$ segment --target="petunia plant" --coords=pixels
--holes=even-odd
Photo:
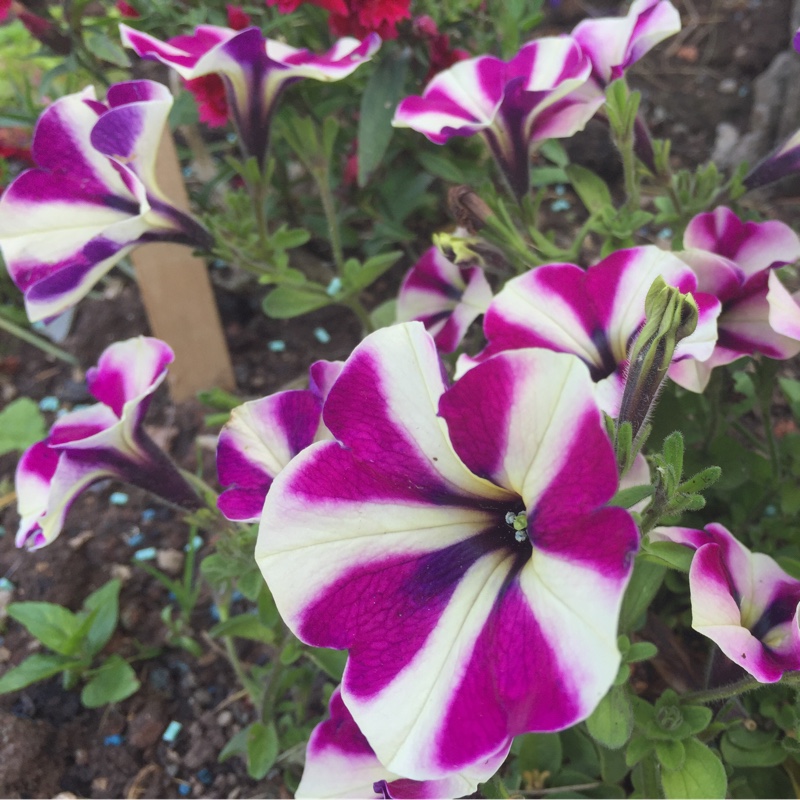
[[[746,797],[754,767],[774,769],[776,795],[791,791],[799,771],[800,604],[800,386],[792,360],[800,351],[799,237],[749,190],[794,167],[792,141],[761,166],[675,171],[668,142],[651,138],[628,70],[680,29],[679,11],[667,0],[636,0],[619,16],[594,16],[567,30],[522,39],[508,33],[508,19],[531,31],[519,3],[503,11],[463,5],[501,21],[502,43],[451,25],[451,11],[400,2],[275,0],[258,8],[199,7],[180,25],[158,27],[173,11],[126,4],[120,42],[163,76],[169,67],[185,84],[132,79],[64,94],[45,109],[33,135],[34,168],[21,173],[0,198],[0,247],[31,320],[48,320],[81,301],[137,245],[151,241],[179,242],[209,255],[220,287],[246,287],[236,312],[258,306],[279,320],[341,306],[357,317],[360,343],[309,361],[285,357],[299,375],[267,375],[267,396],[202,395],[214,408],[193,473],[163,450],[144,421],[174,355],[166,343],[143,335],[110,345],[84,378],[95,405],[70,408],[29,441],[15,472],[18,548],[60,547],[73,531],[79,494],[117,480],[146,490],[188,526],[188,553],[181,577],[145,567],[175,598],[181,618],[165,608],[166,646],[227,659],[242,690],[234,694],[239,726],[219,757],[243,756],[249,776],[283,796],[401,798],[545,796]],[[71,632],[49,670],[94,678],[93,594],[81,613],[59,616]],[[156,147],[169,126],[177,132],[197,216],[175,207],[158,187]],[[611,186],[562,146],[596,117],[622,165],[621,181]],[[119,658],[111,664],[133,692],[139,683]],[[571,209],[567,224],[554,224],[560,203]],[[230,321],[232,337],[247,323]]]

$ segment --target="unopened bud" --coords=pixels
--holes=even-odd
[[[646,322],[632,345],[629,356],[629,366],[618,421],[618,426],[627,421],[631,423],[634,442],[649,415],[671,363],[678,342],[693,333],[697,326],[699,315],[697,304],[691,295],[681,293],[679,289],[667,285],[662,277],[658,277],[649,290],[645,302]]]
[[[450,212],[458,224],[466,228],[469,233],[473,234],[485,226],[487,219],[494,215],[489,207],[472,188],[466,185],[460,185],[451,188],[448,193],[448,204]]]

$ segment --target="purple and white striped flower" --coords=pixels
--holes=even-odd
[[[678,383],[694,391],[702,391],[708,382],[712,370],[746,355],[761,353],[773,359],[788,359],[800,352],[800,293],[790,294],[775,272],[777,268],[800,258],[800,238],[786,225],[778,221],[742,222],[729,208],[719,207],[715,211],[701,214],[691,220],[684,235],[685,250],[677,255],[690,265],[697,276],[699,291],[713,294],[722,303],[718,322],[719,336],[712,353],[706,358],[697,356],[676,365],[670,374]]]
[[[155,174],[155,158],[173,99],[165,87],[151,81],[133,81],[114,85],[108,91],[106,103],[96,101],[93,87],[57,100],[41,115],[34,133],[32,153],[38,168],[25,171],[10,185],[0,200],[0,247],[12,279],[24,293],[27,313],[32,322],[53,317],[82,299],[95,283],[138,244],[153,241],[177,242],[193,246],[206,246],[210,236],[196,220],[173,206],[159,189]]]
[[[576,357],[537,349],[504,353],[478,366],[448,389],[435,344],[419,322],[410,322],[380,330],[366,338],[352,353],[326,400],[323,419],[336,440],[311,445],[294,458],[273,482],[264,507],[255,555],[284,619],[301,640],[314,645],[349,650],[341,697],[381,763],[392,773],[414,780],[439,780],[485,763],[507,748],[513,736],[526,731],[555,731],[588,717],[612,684],[621,660],[616,645],[618,613],[638,545],[637,529],[626,510],[605,506],[618,486],[614,454],[601,419],[588,370]]]
[[[645,320],[645,297],[657,276],[686,293],[692,293],[701,312],[696,331],[677,345],[676,361],[689,357],[708,358],[716,341],[716,320],[720,307],[716,298],[696,292],[697,282],[692,270],[675,256],[654,246],[643,246],[615,252],[586,270],[571,264],[544,265],[509,281],[493,300],[483,321],[488,346],[474,358],[463,356],[459,359],[458,374],[498,353],[524,348],[537,347],[576,355],[587,365],[595,382],[598,401],[605,412],[617,416],[623,392],[629,346]]]
[[[493,296],[491,288],[482,269],[477,266],[459,266],[445,257],[437,247],[431,247],[422,256],[405,277],[398,294],[397,305],[397,321],[418,320],[422,322],[442,352],[449,353],[456,349],[473,321],[487,310]]]
[[[626,16],[589,19],[582,21],[573,29],[572,34],[592,63],[592,82],[603,90],[611,82],[623,76],[626,70],[664,39],[677,33],[681,27],[679,11],[667,0],[634,0]]]
[[[318,361],[310,367],[310,388],[306,390],[292,390],[279,392],[258,400],[248,402],[234,409],[229,420],[220,433],[217,450],[217,467],[219,483],[227,489],[218,497],[218,509],[231,521],[255,522],[260,518],[265,498],[274,479],[293,457],[313,442],[332,438],[321,418],[323,403],[341,368],[342,362]]]
[[[454,136],[482,135],[514,194],[520,198],[528,192],[530,185],[530,161],[534,144],[545,139],[569,137],[583,128],[604,101],[602,92],[587,96],[575,91],[585,83],[591,74],[591,63],[576,41],[568,36],[542,38],[528,43],[509,62],[487,55],[462,61],[434,77],[420,96],[407,97],[398,106],[393,122],[396,127],[409,127],[423,134],[434,143],[443,144]]]
[[[89,370],[86,377],[89,391],[100,402],[87,408],[72,411],[57,420],[46,439],[34,445],[23,454],[16,471],[16,489],[21,520],[16,539],[17,546],[36,550],[52,542],[60,533],[69,508],[80,493],[91,484],[106,478],[113,478],[139,486],[184,507],[194,509],[201,505],[198,497],[169,458],[144,432],[142,422],[153,394],[166,376],[167,366],[173,359],[173,352],[163,341],[148,337],[139,337],[111,345],[101,355],[97,367]]]
[[[342,38],[326,53],[319,55],[264,37],[258,28],[250,27],[241,31],[210,25],[199,25],[192,36],[182,36],[163,42],[123,24],[119,27],[123,44],[133,49],[140,57],[161,62],[172,68],[184,79],[193,80],[212,74],[219,75],[224,81],[230,116],[239,134],[243,151],[263,164],[268,148],[272,116],[282,92],[289,85],[305,77],[321,81],[337,81],[348,76],[379,49],[381,41],[377,34],[370,34],[362,41],[349,37]]]
[[[676,527],[655,529],[651,534],[652,541],[670,541],[696,549],[689,575],[692,610],[692,627],[715,642],[725,655],[761,682],[770,683],[780,680],[784,672],[800,670],[800,581],[790,576],[768,555],[752,552],[742,544],[722,525],[713,523],[700,530]]]
[[[379,762],[367,740],[356,724],[341,697],[341,690],[337,687],[332,696],[329,706],[330,716],[312,731],[307,748],[304,772],[296,793],[296,798],[455,798],[472,794],[479,783],[488,780],[505,760],[510,745],[505,747],[497,754],[464,771],[437,780],[417,781],[405,779],[391,773]]]

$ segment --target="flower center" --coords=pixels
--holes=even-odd
[[[528,522],[527,517],[524,511],[516,512],[512,510],[507,512],[505,516],[505,523],[514,530],[514,537],[517,542],[524,542],[528,537]]]

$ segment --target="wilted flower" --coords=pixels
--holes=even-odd
[[[697,277],[699,291],[718,297],[722,308],[718,321],[718,339],[712,353],[706,358],[696,356],[677,365],[670,374],[678,383],[695,391],[703,391],[714,367],[727,364],[745,355],[760,353],[775,359],[787,359],[800,352],[800,306],[797,295],[792,296],[778,278],[775,269],[800,258],[800,238],[786,225],[778,221],[743,222],[728,208],[718,207],[715,211],[701,214],[691,220],[684,235],[685,250],[677,255],[691,266]]]
[[[588,367],[597,387],[598,402],[606,413],[617,416],[624,387],[629,347],[645,320],[645,298],[655,279],[660,277],[684,293],[692,293],[701,313],[696,331],[676,345],[675,362],[689,357],[706,358],[712,353],[717,338],[716,321],[720,306],[716,298],[696,292],[697,281],[691,269],[677,257],[654,246],[645,246],[618,251],[585,270],[572,264],[554,264],[541,266],[507,282],[491,303],[484,319],[484,331],[489,345],[474,358],[462,357],[459,361],[459,373],[503,351],[532,347],[541,347],[578,356]]]
[[[323,81],[335,81],[346,77],[373,55],[380,45],[380,38],[373,33],[361,42],[350,38],[341,39],[325,54],[315,55],[306,50],[295,48],[275,40],[265,39],[258,28],[252,27],[238,32],[229,28],[207,25],[198,26],[193,35],[176,37],[165,43],[122,24],[120,30],[123,44],[132,48],[140,57],[160,61],[173,69],[188,82],[217,75],[224,83],[229,113],[238,131],[244,152],[263,163],[268,148],[271,120],[277,103],[285,87],[303,78],[311,78]]]
[[[311,445],[294,458],[272,483],[264,507],[255,555],[283,617],[301,641],[349,651],[341,697],[379,760],[391,773],[415,780],[437,780],[478,767],[507,749],[514,735],[527,731],[554,731],[573,725],[588,716],[611,686],[621,661],[616,642],[619,609],[638,545],[637,529],[626,510],[604,506],[618,488],[614,453],[595,402],[587,368],[573,356],[537,349],[503,353],[472,370],[447,390],[435,345],[420,323],[411,322],[380,330],[364,339],[348,360],[325,401],[324,420],[336,440]]]
[[[167,367],[174,357],[172,350],[162,341],[146,336],[112,344],[101,355],[97,367],[89,370],[86,377],[90,393],[100,402],[87,408],[71,411],[58,419],[45,440],[34,445],[23,454],[16,471],[16,489],[21,520],[16,539],[17,546],[38,549],[53,541],[60,533],[69,508],[80,493],[91,484],[107,478],[113,478],[139,486],[170,501],[191,509],[201,506],[198,497],[169,458],[143,431],[143,420],[153,394],[166,376]]]
[[[472,794],[480,783],[491,777],[506,757],[509,747],[505,747],[496,755],[464,771],[437,780],[412,781],[390,773],[378,760],[364,735],[359,729],[341,698],[341,689],[337,688],[332,695],[329,706],[330,717],[315,727],[309,739],[303,775],[296,793],[296,798],[349,798],[364,797],[397,798],[442,798],[461,797]]]
[[[266,495],[275,477],[293,457],[310,444],[331,437],[321,420],[322,409],[325,398],[341,368],[341,362],[318,361],[310,369],[310,388],[306,390],[292,390],[279,392],[258,400],[248,402],[234,409],[229,420],[220,432],[217,451],[217,466],[219,483],[226,488],[218,498],[218,508],[229,520],[256,522],[260,517]]]
[[[692,610],[692,627],[715,642],[725,655],[760,681],[770,683],[780,680],[784,672],[800,670],[800,581],[790,576],[768,555],[752,552],[742,544],[722,525],[713,523],[700,530],[676,527],[655,529],[651,535],[652,541],[670,541],[696,549],[689,575]]]
[[[484,138],[508,183],[517,197],[525,196],[530,186],[530,161],[534,144],[545,139],[567,137],[582,129],[603,102],[602,93],[588,98],[575,91],[591,76],[591,63],[575,40],[569,37],[547,37],[527,43],[508,63],[492,56],[482,56],[462,61],[434,77],[420,96],[405,98],[398,106],[393,122],[397,127],[411,127],[437,144],[443,144],[452,137],[479,134]]]
[[[470,324],[488,308],[493,296],[490,286],[482,269],[477,266],[460,266],[447,259],[437,247],[431,247],[423,255],[406,276],[400,288],[397,301],[397,321],[420,320],[434,338],[437,346],[442,352],[453,352],[462,340]]]
[[[155,157],[173,100],[165,86],[149,81],[133,81],[113,85],[108,91],[106,104],[97,101],[92,87],[60,99],[45,110],[35,128],[31,153],[38,167],[21,174],[0,198],[0,246],[11,277],[24,294],[29,319],[35,321],[55,316],[81,299],[103,275],[140,243],[163,240],[201,247],[209,244],[210,236],[194,218],[174,206],[158,187],[155,172]]]

